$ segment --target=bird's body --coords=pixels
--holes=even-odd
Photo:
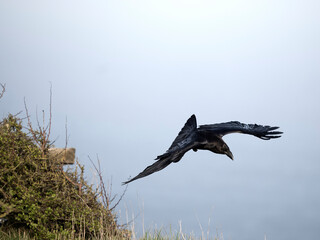
[[[216,124],[200,125],[198,129],[195,115],[192,115],[187,121],[170,147],[164,154],[158,156],[155,163],[149,166],[143,171],[135,177],[123,183],[126,184],[140,178],[144,177],[161,170],[166,167],[171,163],[180,161],[186,152],[192,149],[193,151],[202,150],[208,150],[214,153],[226,155],[233,160],[233,155],[228,146],[222,139],[223,136],[230,133],[240,133],[253,135],[264,140],[268,140],[274,138],[279,138],[281,133],[283,132],[275,131],[278,127],[265,126],[254,124],[246,124],[235,121]]]

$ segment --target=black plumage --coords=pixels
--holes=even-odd
[[[170,147],[164,154],[157,156],[156,162],[145,169],[135,177],[123,183],[125,184],[159,171],[166,167],[171,163],[180,161],[184,154],[188,151],[192,149],[195,151],[200,150],[207,150],[219,154],[224,154],[233,160],[233,155],[228,146],[223,140],[222,137],[227,134],[234,133],[241,133],[255,136],[264,140],[268,140],[281,137],[282,131],[273,131],[280,127],[273,127],[254,124],[246,124],[235,121],[215,124],[201,125],[197,128],[197,124],[195,115],[192,115],[187,121]]]

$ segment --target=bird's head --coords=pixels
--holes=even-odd
[[[232,161],[233,159],[233,155],[231,151],[230,150],[229,146],[220,138],[216,143],[217,143],[215,147],[215,151],[213,151],[220,154],[224,154],[227,155]]]
[[[220,154],[224,154],[228,156],[232,161],[233,159],[233,155],[228,146],[222,139],[223,138],[217,138],[212,141],[214,143],[209,147],[203,149],[206,149],[212,151],[212,152]]]
[[[220,150],[219,148],[220,153],[227,155],[232,161],[233,159],[233,155],[228,146],[224,141],[220,146]]]

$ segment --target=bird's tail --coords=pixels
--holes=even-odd
[[[153,164],[149,166],[140,173],[135,177],[127,181],[122,183],[122,185],[127,184],[131,182],[140,178],[146,177],[147,176],[153,173],[161,170],[168,166],[171,162],[171,161],[167,159],[168,160],[162,160],[158,161]]]

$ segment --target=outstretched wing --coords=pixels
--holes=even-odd
[[[273,127],[254,124],[247,124],[241,123],[237,121],[233,121],[231,122],[221,123],[217,124],[201,125],[198,130],[201,131],[208,131],[215,134],[220,136],[221,137],[227,134],[234,133],[240,133],[247,134],[255,136],[264,140],[269,140],[273,138],[277,138],[281,137],[282,132],[278,131],[273,131],[275,130],[279,128],[280,127]]]
[[[197,128],[195,115],[192,115],[187,121],[170,147],[164,154],[160,155],[156,158],[157,162],[151,165],[146,168],[140,173],[135,177],[123,183],[126,184],[143,177],[145,177],[153,173],[161,170],[169,165],[170,163],[179,161],[187,151],[189,151],[195,144],[196,127]]]
[[[127,181],[122,183],[123,185],[131,182],[140,178],[145,177],[155,172],[159,171],[168,166],[168,165],[172,162],[168,159],[164,161],[160,161],[160,160],[151,165],[146,168],[140,173],[135,177]]]
[[[173,142],[165,154],[158,156],[155,160],[161,159],[161,157],[165,157],[174,152],[180,150],[193,143],[195,137],[197,126],[196,118],[194,114],[187,120],[187,121],[184,126],[180,131],[178,135]]]

